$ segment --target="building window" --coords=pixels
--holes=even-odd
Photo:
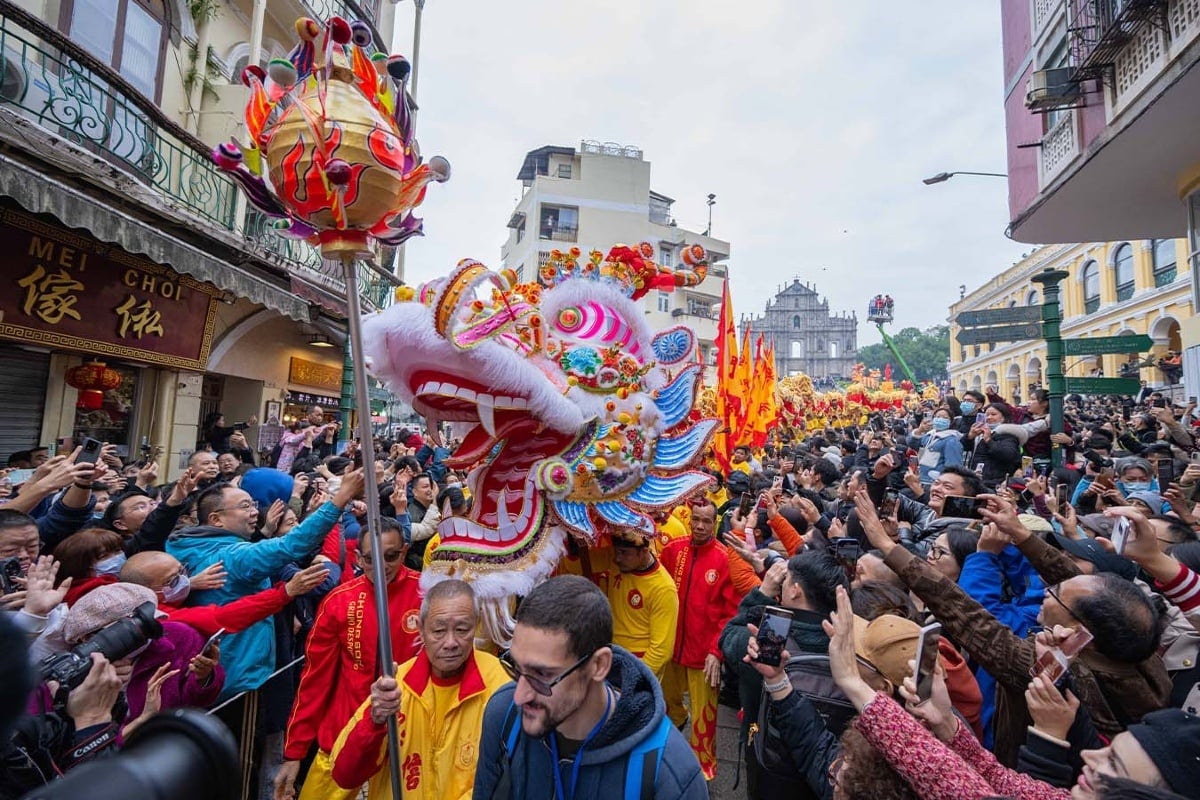
[[[63,4],[64,26],[70,39],[78,43],[99,59],[113,67],[147,98],[158,101],[164,54],[167,36],[166,9],[162,0],[70,0]]]
[[[803,340],[795,340],[790,343],[790,357],[795,359],[804,357],[804,344]]]
[[[968,358],[968,351],[966,347],[962,347],[960,350],[960,361],[965,362]]]
[[[539,238],[544,240],[576,242],[578,234],[578,207],[543,205],[540,211],[540,221]]]
[[[516,268],[515,273],[518,282],[524,282],[524,264],[521,264]]]
[[[1052,49],[1046,57],[1040,69],[1053,69],[1067,67],[1069,63],[1069,56],[1068,35],[1067,31],[1063,30]],[[1059,108],[1050,110],[1044,114],[1044,132],[1047,133],[1051,131],[1072,111],[1068,108]]]
[[[1176,244],[1174,239],[1161,239],[1152,241],[1153,272],[1155,288],[1168,285],[1174,282],[1177,276],[1177,267]]]
[[[1128,243],[1124,243],[1117,248],[1113,260],[1116,288],[1116,296],[1118,303],[1128,300],[1134,295],[1135,283],[1133,257],[1133,247]]]
[[[572,179],[572,165],[568,163],[560,163],[557,167],[557,177],[564,179]]]
[[[801,319],[800,315],[794,315],[792,319],[792,327],[795,329],[800,329],[802,326]]]
[[[667,247],[660,248],[660,264],[665,267],[673,267],[673,251]]]
[[[839,352],[839,343],[834,341],[829,341],[829,358],[834,359],[838,358]]]
[[[821,353],[819,352],[824,352],[824,342],[821,338],[816,341],[816,352]]]
[[[1082,268],[1082,278],[1084,297],[1084,308],[1085,314],[1093,313],[1099,308],[1100,300],[1099,268],[1095,261],[1088,261]]]
[[[669,293],[660,291],[658,294],[657,307],[660,312],[669,313],[671,310],[671,294]]]
[[[1040,304],[1040,297],[1037,290],[1031,290],[1026,297],[1026,306],[1034,306]]]
[[[648,217],[650,222],[662,225],[672,225],[671,212],[672,203],[669,199],[652,193],[648,199]]]
[[[518,227],[516,229],[516,242],[519,243],[523,240],[525,233],[525,224],[523,223]]]

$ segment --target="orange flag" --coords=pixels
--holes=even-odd
[[[733,444],[728,428],[733,411],[731,407],[731,395],[738,357],[736,331],[733,320],[733,312],[728,283],[723,286],[723,296],[719,314],[716,344],[716,415],[719,424],[712,440],[713,453],[723,473],[729,471]]]

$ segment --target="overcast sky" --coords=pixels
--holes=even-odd
[[[582,138],[636,145],[652,164],[652,188],[676,199],[673,216],[686,228],[704,229],[707,193],[717,194],[712,233],[731,242],[731,289],[737,313],[758,313],[780,285],[795,276],[815,283],[834,311],[858,311],[860,346],[880,339],[864,319],[867,302],[875,292],[890,292],[897,302],[895,328],[941,324],[964,282],[970,291],[1031,249],[1002,235],[1008,221],[1005,180],[964,176],[927,188],[920,179],[944,170],[1005,172],[999,4],[990,0],[924,0],[916,4],[878,0],[745,0],[735,3],[712,0],[511,0],[428,0],[423,16],[418,133],[424,155],[444,154],[454,166],[450,183],[432,187],[421,210],[427,237],[409,242],[407,280],[414,283],[444,274],[463,256],[495,266],[520,187],[515,176],[527,151],[545,145],[578,146]],[[398,5],[395,51],[411,55],[412,1]]]

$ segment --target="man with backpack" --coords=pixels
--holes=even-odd
[[[554,577],[534,588],[518,607],[511,647],[499,660],[515,681],[492,695],[484,714],[473,796],[479,800],[501,800],[593,798],[636,800],[700,800],[708,796],[707,783],[687,742],[666,716],[661,690],[651,671],[629,652],[613,644],[613,618],[606,596],[590,581],[577,575]]]
[[[836,586],[848,586],[845,571],[827,548],[803,552],[786,561],[778,561],[765,573],[761,587],[752,591],[742,600],[736,616],[725,626],[719,641],[726,665],[736,665],[743,722],[739,741],[747,743],[751,726],[756,727],[755,737],[767,737],[765,742],[748,742],[746,749],[748,798],[784,797],[804,798],[813,796],[804,778],[791,762],[786,747],[770,739],[766,722],[766,704],[762,700],[762,675],[743,660],[751,635],[749,625],[760,625],[767,606],[779,606],[793,611],[786,649],[792,656],[812,662],[798,675],[796,669],[788,669],[789,678],[805,680],[804,693],[836,702],[845,702],[828,669],[829,638],[820,624],[836,606]]]

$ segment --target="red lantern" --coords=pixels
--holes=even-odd
[[[66,373],[65,380],[68,385],[78,390],[79,394],[77,408],[84,410],[95,410],[102,407],[104,392],[118,388],[123,383],[120,373],[107,367],[105,363],[96,360],[69,369]]]

